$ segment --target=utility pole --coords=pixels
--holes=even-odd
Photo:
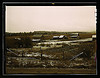
[[[23,52],[25,51],[22,51],[22,58],[23,56]]]
[[[41,45],[40,47],[41,57],[41,61],[42,59],[42,54]]]
[[[62,54],[63,57],[63,61],[64,59],[64,53],[63,46],[62,44],[62,48],[63,56]]]
[[[64,50],[63,52],[63,61],[64,59]]]

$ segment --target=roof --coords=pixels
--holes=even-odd
[[[59,38],[63,38],[64,36],[65,35],[60,35]]]
[[[42,37],[42,35],[33,35],[33,37]]]
[[[58,36],[52,36],[55,37],[60,37]]]
[[[40,41],[42,39],[32,39],[32,41]]]
[[[96,38],[96,35],[92,35],[92,38]]]
[[[70,33],[73,34],[80,34],[78,33]]]
[[[20,38],[16,38],[14,39],[21,40],[21,38]]]
[[[69,37],[75,38],[79,36],[77,35],[73,36],[71,36]]]
[[[59,38],[59,36],[53,36],[53,38]]]
[[[53,36],[53,38],[64,38],[65,36],[66,35],[61,35],[59,36]],[[66,36],[66,37],[67,37],[68,36]]]

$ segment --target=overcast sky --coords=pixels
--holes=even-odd
[[[30,32],[37,31],[67,31],[65,32],[74,31],[96,31],[95,15],[95,11],[96,7],[94,6],[6,6],[6,32],[28,32],[32,31]]]

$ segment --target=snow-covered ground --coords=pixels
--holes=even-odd
[[[38,43],[39,44],[59,44],[63,43],[68,44],[74,42],[83,42],[92,41],[92,38],[87,38],[85,39],[74,40],[68,41],[59,41],[55,40],[57,41],[50,40],[46,42]]]

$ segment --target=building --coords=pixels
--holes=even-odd
[[[63,35],[59,35],[61,36],[53,36],[53,39],[67,39],[67,36]]]
[[[61,35],[60,34],[59,39],[67,39],[67,36],[63,35]]]
[[[59,36],[53,36],[53,39],[59,39]]]
[[[42,39],[43,35],[33,35],[33,39]]]
[[[79,38],[79,33],[71,33],[70,36],[70,38]]]
[[[96,35],[92,35],[92,39],[93,41],[96,40]]]
[[[40,39],[32,39],[32,42],[40,42],[42,40]]]
[[[21,40],[21,38],[15,38],[15,40]]]

